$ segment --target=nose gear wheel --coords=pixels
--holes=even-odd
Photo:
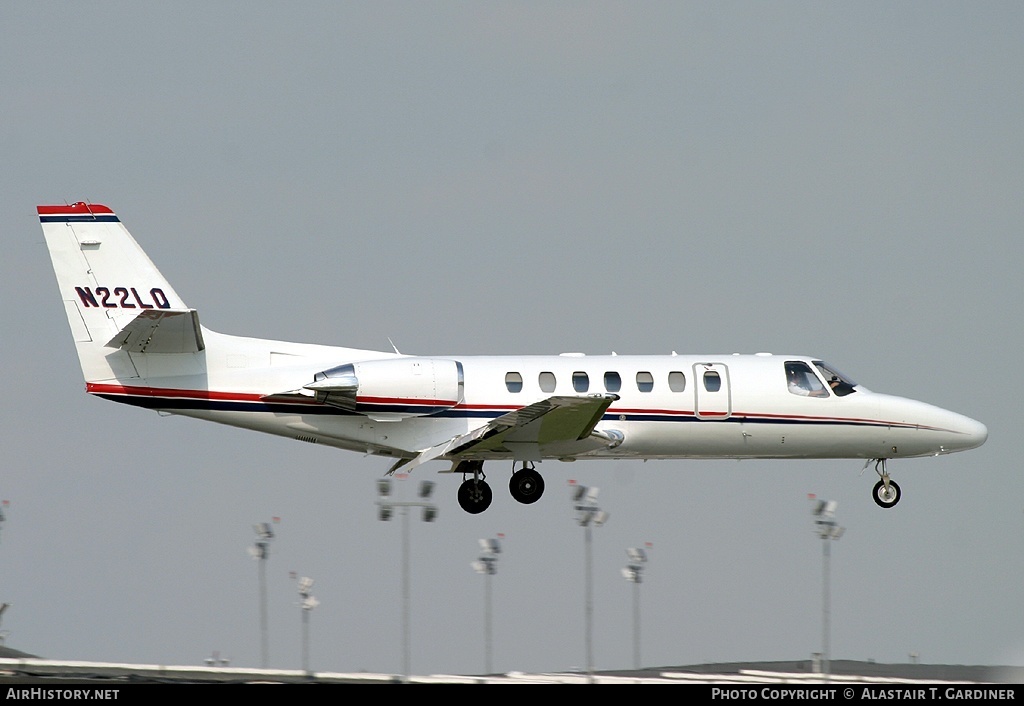
[[[899,501],[901,497],[901,490],[898,484],[890,479],[889,474],[886,468],[886,459],[877,459],[875,465],[875,470],[881,478],[876,484],[873,489],[872,496],[876,504],[883,508],[887,509],[896,505]]]

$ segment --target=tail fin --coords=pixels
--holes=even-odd
[[[140,378],[131,353],[195,353],[205,348],[196,310],[188,309],[109,207],[81,202],[71,205],[41,206],[37,209],[86,382]]]

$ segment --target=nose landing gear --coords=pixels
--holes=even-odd
[[[899,485],[890,479],[889,474],[886,468],[886,459],[876,459],[875,470],[881,478],[874,487],[872,496],[877,505],[886,509],[891,508],[897,504],[901,497],[901,491]]]

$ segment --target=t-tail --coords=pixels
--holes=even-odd
[[[205,349],[197,312],[187,307],[109,207],[79,202],[71,205],[44,205],[37,208],[87,387],[115,381],[128,383],[141,377],[130,353],[181,354],[162,356],[167,368],[194,368],[194,358]]]

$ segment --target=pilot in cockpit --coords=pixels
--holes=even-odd
[[[791,393],[802,396],[821,397],[829,397],[828,393],[817,377],[813,375],[808,367],[801,363],[792,362],[786,364],[787,380],[788,388]],[[835,385],[829,384],[834,389]]]
[[[787,366],[788,389],[791,393],[804,396],[809,396],[812,392],[807,386],[804,376],[797,371],[793,366]]]

